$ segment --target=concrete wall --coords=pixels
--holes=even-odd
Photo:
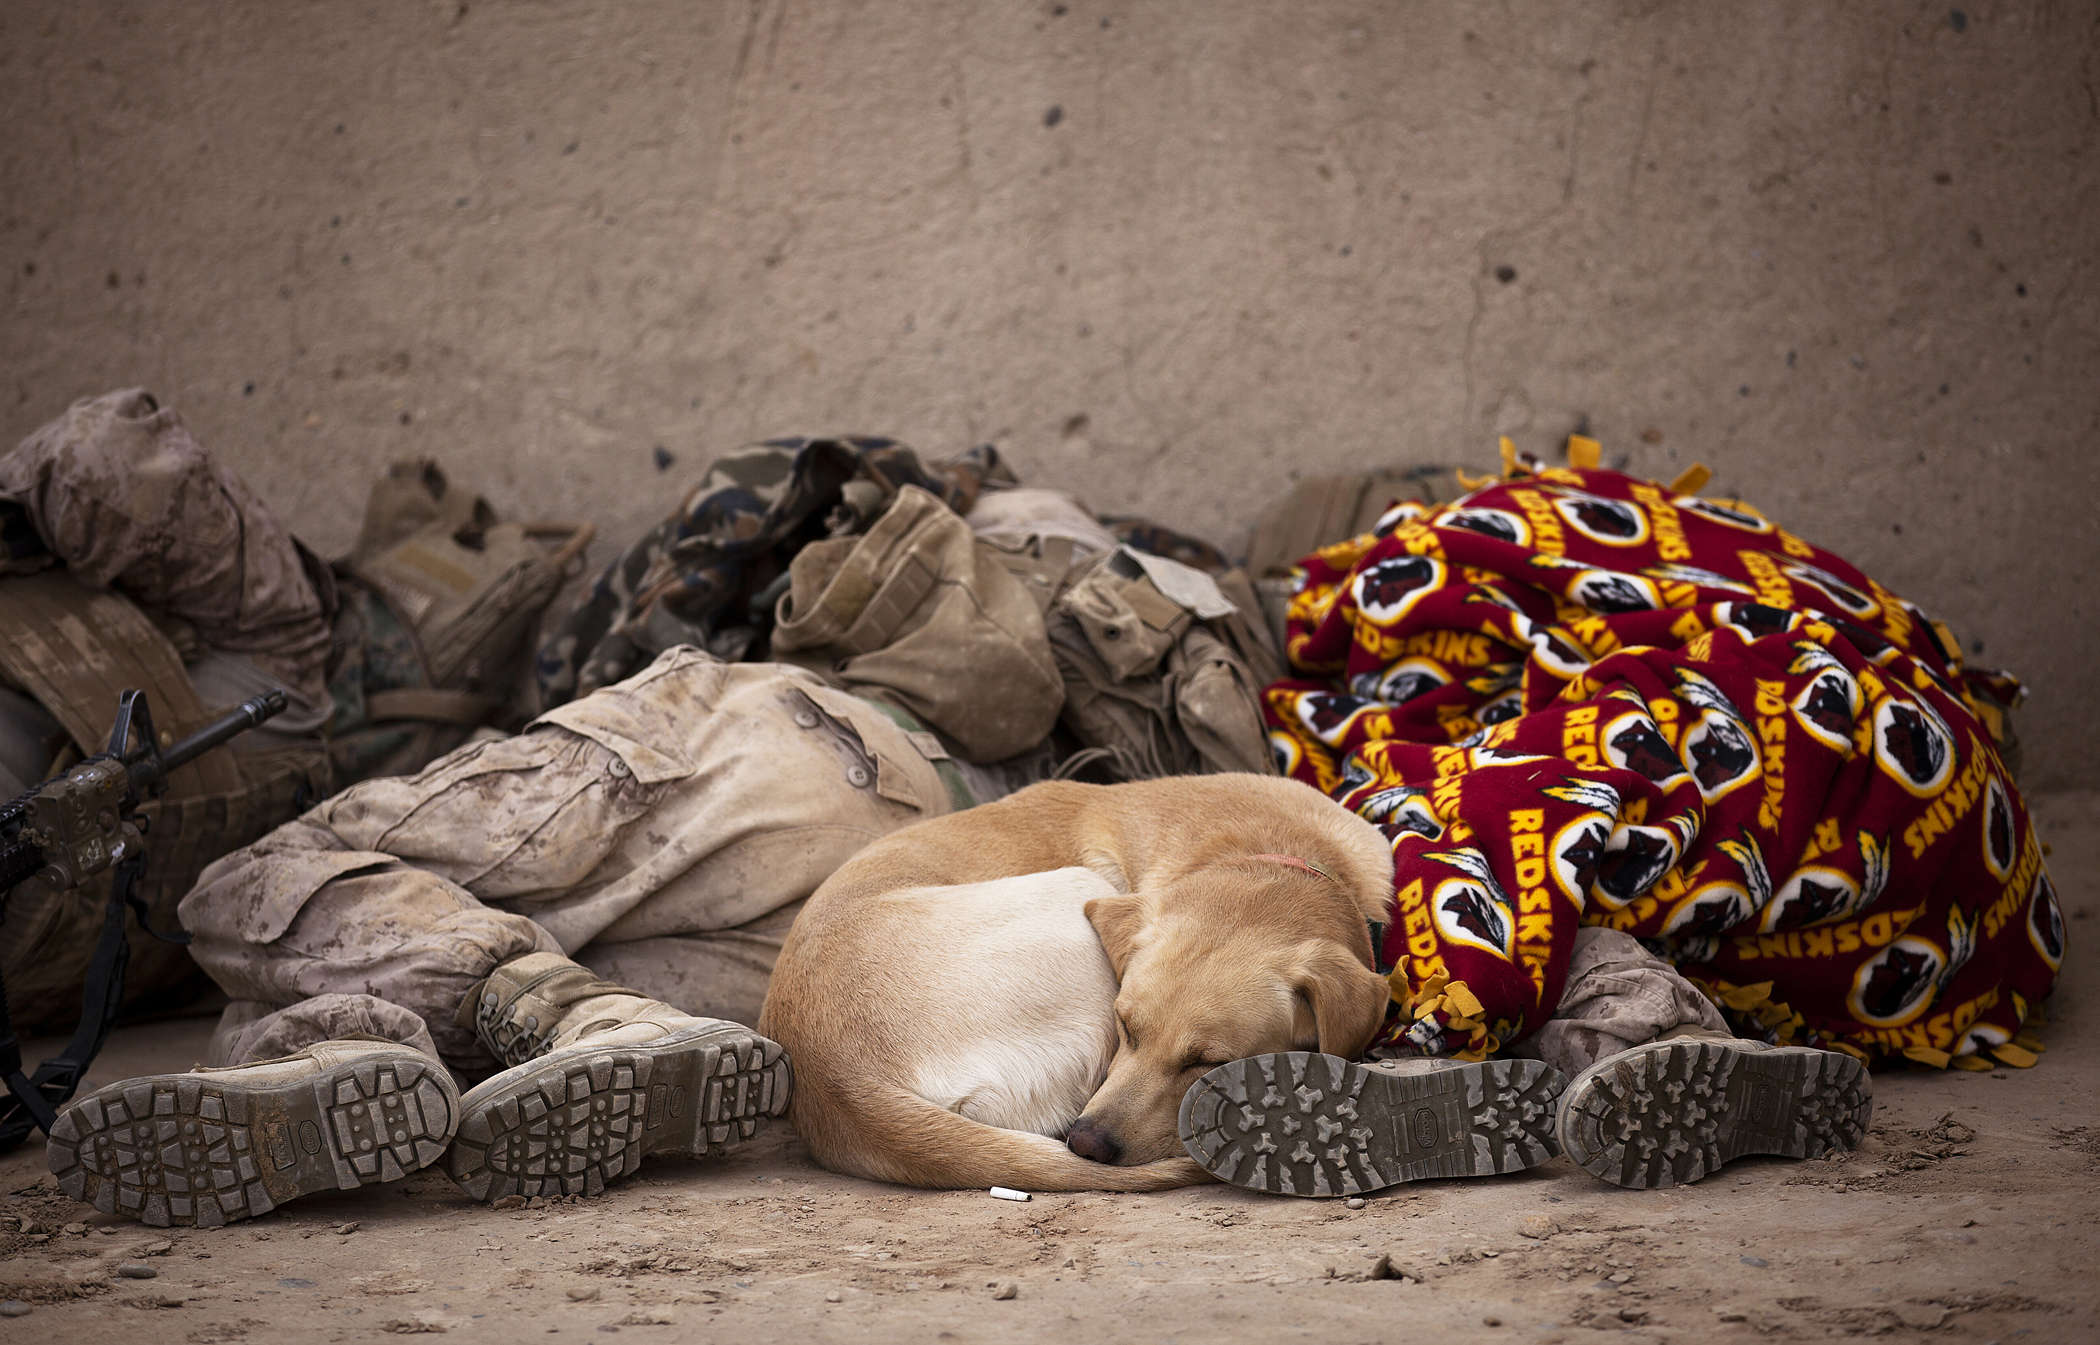
[[[1544,453],[1582,421],[1637,470],[1668,477],[1694,458],[1799,531],[1845,553],[2029,679],[2032,781],[2087,781],[2100,736],[2094,689],[2100,406],[2100,11],[2089,3],[1501,4],[1205,0],[900,0],[293,3],[289,0],[10,0],[0,8],[0,436],[19,436],[83,393],[149,384],[324,550],[348,543],[366,481],[392,455],[435,452],[518,512],[593,516],[621,537],[659,516],[711,455],[759,435],[847,429],[893,433],[937,454],[996,439],[1025,476],[1239,543],[1254,512],[1294,474],[1398,458],[1490,463],[1498,431]]]

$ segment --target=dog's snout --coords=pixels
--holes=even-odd
[[[1082,1116],[1071,1127],[1067,1136],[1068,1147],[1075,1153],[1090,1160],[1113,1165],[1122,1157],[1123,1147],[1113,1134],[1092,1118]]]

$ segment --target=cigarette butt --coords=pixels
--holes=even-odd
[[[1026,1202],[1031,1200],[1031,1195],[1026,1192],[998,1186],[989,1188],[989,1194],[995,1198],[1012,1201]]]

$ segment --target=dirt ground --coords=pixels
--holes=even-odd
[[[1316,1340],[1331,1345],[1460,1331],[1484,1340],[1822,1340],[1866,1336],[1960,1342],[2100,1340],[2100,1236],[2091,1213],[2100,1197],[2100,1039],[2087,924],[2100,900],[2100,792],[2041,795],[2034,808],[2072,927],[2074,953],[2052,1002],[2043,1063],[2028,1072],[1880,1074],[1869,1143],[1838,1162],[1741,1161],[1697,1187],[1639,1193],[1604,1186],[1560,1159],[1521,1177],[1398,1186],[1352,1210],[1341,1202],[1269,1198],[1214,1185],[1157,1195],[1040,1195],[1022,1205],[975,1192],[917,1192],[838,1177],[816,1168],[784,1125],[733,1157],[707,1165],[660,1161],[596,1200],[493,1209],[471,1203],[435,1172],[393,1186],[303,1200],[261,1219],[216,1230],[150,1230],[68,1202],[44,1175],[40,1147],[0,1159],[0,1297],[31,1305],[26,1316],[0,1319],[0,1340],[334,1341],[426,1332],[515,1341],[633,1331],[652,1339],[1180,1341],[1190,1339]],[[96,1081],[186,1066],[203,1051],[210,1022],[194,1017],[124,1030],[98,1062]]]

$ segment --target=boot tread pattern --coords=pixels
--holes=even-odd
[[[1570,1157],[1588,1172],[1616,1185],[1644,1189],[1698,1181],[1737,1157],[1754,1153],[1805,1159],[1859,1147],[1872,1115],[1871,1085],[1864,1067],[1849,1055],[1801,1049],[1750,1052],[1724,1043],[1681,1040],[1634,1052],[1578,1077],[1567,1100],[1561,1135]]]
[[[574,1047],[495,1076],[468,1094],[448,1167],[456,1184],[483,1201],[509,1195],[596,1195],[609,1183],[632,1173],[648,1153],[673,1152],[701,1158],[720,1155],[754,1135],[765,1119],[785,1113],[792,1078],[786,1055],[775,1043],[744,1030],[712,1030],[659,1042],[604,1048]]]
[[[1222,1180],[1255,1190],[1302,1196],[1348,1196],[1425,1178],[1505,1173],[1535,1166],[1559,1152],[1552,1129],[1563,1076],[1534,1060],[1496,1060],[1410,1075],[1394,1075],[1322,1053],[1284,1052],[1253,1057],[1216,1068],[1193,1084],[1181,1106],[1179,1132],[1190,1155]]]
[[[62,1109],[51,1133],[46,1157],[62,1191],[103,1211],[155,1226],[215,1226],[262,1214],[287,1200],[319,1190],[355,1188],[368,1182],[392,1180],[433,1163],[445,1150],[454,1120],[451,1095],[433,1076],[434,1066],[418,1059],[364,1060],[336,1066],[316,1077],[271,1085],[247,1085],[224,1073],[150,1076],[110,1085]]]

